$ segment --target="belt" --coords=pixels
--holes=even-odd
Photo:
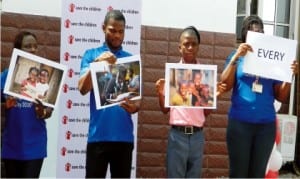
[[[196,132],[202,131],[203,129],[203,127],[187,126],[180,126],[172,125],[172,129],[173,128],[184,133],[184,134],[188,134],[190,135]]]

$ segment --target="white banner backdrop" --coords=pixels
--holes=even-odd
[[[86,146],[88,132],[89,118],[89,94],[82,96],[78,89],[78,84],[81,59],[86,49],[98,47],[102,45],[104,41],[104,35],[102,29],[102,25],[106,12],[111,9],[118,9],[123,13],[126,19],[126,27],[125,38],[123,44],[123,48],[133,54],[140,54],[141,16],[141,0],[136,0],[64,0],[62,3],[61,30],[61,37],[60,62],[68,66],[68,71],[66,81],[63,85],[58,117],[60,122],[59,123],[57,153],[57,178],[85,178],[85,168]],[[133,115],[135,139],[135,147],[133,153],[132,170],[131,177],[135,178],[136,169],[137,131],[137,114]]]

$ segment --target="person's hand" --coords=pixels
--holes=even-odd
[[[16,98],[11,96],[8,96],[5,101],[5,105],[6,109],[8,109],[15,106],[17,102]]]
[[[222,82],[218,82],[217,85],[217,96],[218,96],[225,92],[227,87],[227,84]]]
[[[52,109],[47,107],[43,105],[41,101],[39,99],[35,99],[34,105],[35,103],[35,109],[37,117],[37,118],[41,119],[45,119],[50,117],[52,114]]]
[[[164,95],[164,89],[165,83],[165,79],[161,79],[157,80],[155,85],[156,87],[156,91],[158,95]]]
[[[248,51],[253,52],[253,51],[252,47],[248,44],[244,43],[241,43],[238,48],[236,54],[237,57],[245,56],[246,55]]]
[[[291,70],[292,69],[294,75],[298,74],[299,72],[299,63],[297,61],[296,59],[295,62],[294,60],[291,66]]]
[[[138,108],[136,104],[135,105],[135,101],[132,101],[127,98],[126,97],[124,101],[120,103],[120,106],[126,110],[127,112],[132,114],[133,113],[137,112],[138,110]]]
[[[106,61],[110,64],[115,64],[115,63],[117,60],[116,56],[112,53],[108,51],[103,53],[95,59],[94,62],[97,62]]]

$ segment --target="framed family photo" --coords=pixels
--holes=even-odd
[[[169,107],[200,108],[215,109],[217,101],[216,95],[217,89],[217,66],[215,65],[186,64],[175,63],[166,63],[165,78],[165,106]]]
[[[66,66],[27,52],[17,49],[13,49],[13,53],[11,59],[6,83],[4,89],[4,93],[21,99],[33,102],[37,99],[41,101],[45,105],[54,108],[58,101],[64,79],[65,79],[67,67]]]
[[[141,99],[141,64],[140,55],[135,55],[129,57],[119,58],[115,64],[111,65],[104,61],[100,62],[91,63],[91,73],[94,92],[95,97],[96,107],[98,109],[110,107],[116,105],[118,105],[126,99],[133,100],[137,100]]]

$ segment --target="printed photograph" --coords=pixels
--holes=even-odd
[[[9,68],[7,83],[5,84],[4,93],[18,98],[33,102],[36,99],[40,100],[44,105],[54,108],[58,100],[62,85],[65,78],[66,72],[67,67],[65,66],[47,59],[34,55],[18,49],[14,49]]]
[[[119,105],[126,98],[130,100],[137,100],[141,99],[141,70],[140,55],[136,55],[129,57],[121,58],[117,60],[116,64],[112,65],[105,62],[99,62],[91,64],[91,71],[93,86],[95,97],[96,105],[97,109],[105,108],[110,106]]]
[[[166,63],[166,71],[165,77],[166,81],[165,92],[165,105],[168,107],[174,107],[197,108],[201,108],[216,109],[216,90],[217,69],[216,65],[177,64],[175,63]]]

